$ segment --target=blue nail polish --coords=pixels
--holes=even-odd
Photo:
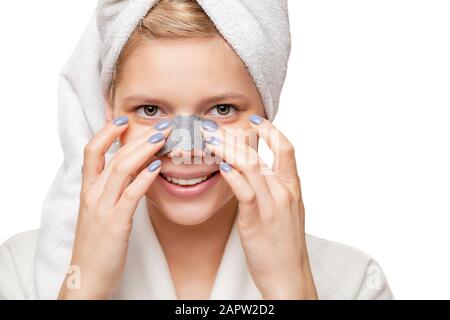
[[[207,141],[205,142],[212,145],[216,145],[216,146],[220,144],[221,142],[220,138],[213,136],[208,137],[205,141]]]
[[[161,141],[166,138],[162,132],[158,132],[154,134],[150,137],[148,141],[151,143],[157,143]]]
[[[160,161],[159,159],[154,161],[148,166],[148,170],[151,172],[153,172],[157,170],[161,165],[161,159]]]
[[[233,169],[232,168],[228,163],[222,162],[219,166],[221,170],[223,170],[225,172],[229,172]]]
[[[113,122],[115,125],[120,126],[125,124],[128,123],[128,117],[125,115],[121,116],[120,116],[114,119]]]
[[[256,115],[252,115],[249,117],[249,121],[253,123],[254,124],[258,125],[262,123],[263,121],[263,120],[260,116]]]
[[[165,119],[161,121],[154,126],[157,130],[163,130],[167,129],[170,125],[170,121],[166,119]]]
[[[218,126],[216,122],[212,120],[203,120],[202,123],[202,128],[206,130],[207,131],[213,132],[217,130],[218,128]]]

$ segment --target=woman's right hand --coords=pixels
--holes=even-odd
[[[119,285],[125,265],[133,216],[139,201],[145,194],[160,171],[161,160],[155,160],[147,167],[148,161],[164,144],[170,130],[170,126],[162,125],[159,131],[153,127],[126,144],[117,151],[105,167],[105,154],[116,138],[120,137],[127,129],[129,124],[125,115],[106,124],[84,148],[83,174],[80,201],[76,231],[72,253],[71,269],[79,271],[79,287],[74,287],[69,282],[70,275],[66,276],[57,299],[109,299]]]

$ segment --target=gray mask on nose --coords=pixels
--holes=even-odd
[[[167,139],[165,145],[155,154],[158,156],[164,155],[176,149],[180,149],[186,151],[191,151],[195,149],[203,152],[205,148],[205,141],[201,132],[202,123],[203,119],[195,115],[183,116],[179,115],[170,120],[170,125],[172,130]]]

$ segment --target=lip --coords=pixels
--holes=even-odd
[[[197,184],[189,186],[181,186],[171,183],[159,174],[157,180],[162,186],[167,193],[178,198],[185,198],[185,199],[199,196],[203,194],[209,190],[214,184],[216,184],[220,177],[220,171],[215,171],[213,176],[208,179],[207,180]],[[168,176],[174,176],[180,178],[186,178],[184,179],[199,177],[207,175],[211,173],[211,171],[203,173],[195,173],[194,177],[192,173],[181,173],[165,172],[164,174]]]

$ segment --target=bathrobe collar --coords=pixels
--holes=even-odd
[[[126,265],[121,283],[112,299],[177,299],[176,291],[165,255],[156,234],[148,212],[146,197],[143,197],[138,204],[133,221],[133,227],[130,239]],[[256,286],[247,267],[245,256],[241,243],[235,218],[219,267],[210,296],[212,300],[225,299],[262,299],[262,295]]]

